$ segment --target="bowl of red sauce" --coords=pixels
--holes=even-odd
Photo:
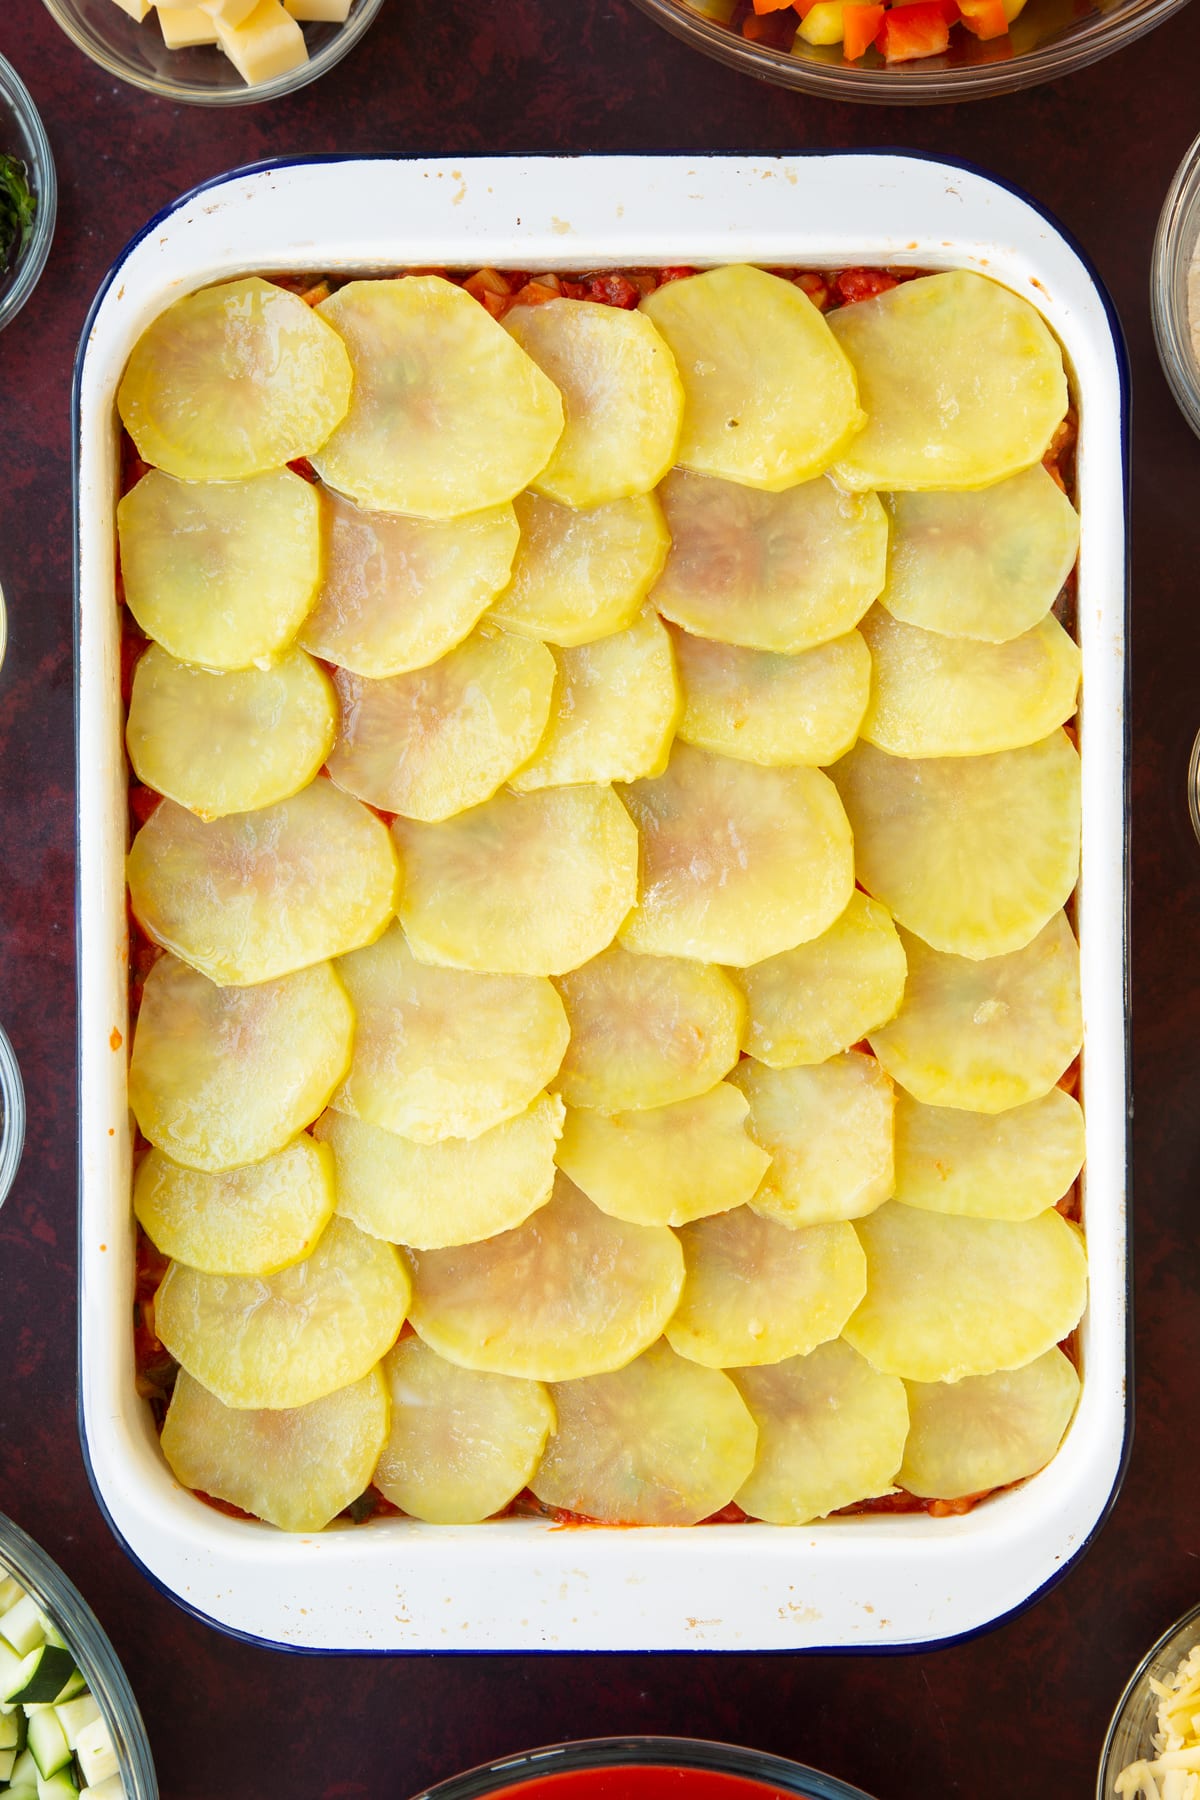
[[[490,1796],[497,1800],[871,1800],[869,1795],[833,1776],[753,1749],[683,1738],[633,1737],[597,1739],[554,1745],[506,1757],[474,1769],[424,1790],[412,1800],[475,1800],[475,1796]]]

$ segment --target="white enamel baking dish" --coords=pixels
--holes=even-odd
[[[1077,251],[1032,204],[975,172],[944,163],[882,153],[755,161],[722,157],[307,161],[234,173],[183,198],[130,245],[103,286],[85,332],[77,374],[79,928],[81,1125],[81,1432],[96,1494],[118,1536],[151,1578],[191,1610],[236,1634],[295,1649],[374,1651],[545,1649],[878,1649],[929,1644],[973,1632],[1034,1598],[1082,1552],[1113,1499],[1127,1453],[1126,1071],[1125,414],[1121,351],[1108,305]],[[300,1538],[220,1515],[176,1485],[160,1456],[149,1411],[135,1395],[130,1317],[133,1269],[126,1069],[125,786],[113,556],[117,465],[114,396],[131,345],[160,309],[186,291],[250,270],[374,271],[406,265],[588,269],[609,265],[702,264],[745,259],[769,265],[977,267],[1039,307],[1066,349],[1080,402],[1079,495],[1083,521],[1078,610],[1084,663],[1082,941],[1091,1303],[1082,1329],[1083,1395],[1067,1441],[1044,1473],[964,1517],[862,1516],[799,1529],[756,1525],[661,1529],[562,1528],[529,1519],[450,1529],[392,1518]]]

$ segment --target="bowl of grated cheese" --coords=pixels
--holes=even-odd
[[[1200,1800],[1200,1609],[1197,1605],[1174,1624],[1156,1642],[1130,1678],[1111,1720],[1100,1763],[1095,1800]]]

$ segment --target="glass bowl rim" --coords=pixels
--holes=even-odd
[[[31,295],[44,269],[53,240],[57,211],[57,177],[53,154],[41,117],[29,91],[12,64],[0,54],[0,102],[7,105],[32,143],[38,181],[36,210],[32,235],[24,253],[18,256],[15,276],[10,286],[0,296],[0,331],[14,318]]]
[[[1159,1635],[1136,1666],[1125,1685],[1110,1719],[1100,1757],[1095,1800],[1112,1800],[1111,1778],[1121,1771],[1110,1767],[1117,1733],[1138,1690],[1146,1679],[1150,1668],[1178,1638],[1191,1631],[1196,1642],[1200,1643],[1200,1603],[1196,1603]],[[1177,1656],[1176,1662],[1183,1659]]]
[[[1151,258],[1150,281],[1151,322],[1160,363],[1177,404],[1194,432],[1200,435],[1200,361],[1192,347],[1187,305],[1185,252],[1189,258],[1200,249],[1200,136],[1189,146],[1174,175],[1159,216]],[[1190,249],[1186,244],[1184,233],[1192,226]]]
[[[23,1151],[26,1125],[26,1106],[23,1082],[15,1053],[7,1035],[0,1026],[0,1101],[3,1107],[2,1128],[0,1132],[0,1206],[4,1202],[14,1181]]]

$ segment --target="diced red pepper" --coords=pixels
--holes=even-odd
[[[1008,33],[1009,25],[1002,0],[957,0],[961,22],[973,35],[982,40],[988,40],[1004,36]]]
[[[843,271],[837,276],[836,284],[839,295],[845,305],[872,298],[897,286],[897,279],[882,271],[857,268]]]
[[[589,295],[593,301],[629,310],[635,309],[641,297],[640,289],[625,276],[620,274],[595,275],[588,283]]]
[[[886,61],[891,63],[944,54],[949,42],[949,26],[939,0],[917,0],[914,4],[895,5],[887,12],[881,27],[878,42]]]
[[[883,19],[885,10],[882,4],[870,4],[852,3],[848,0],[843,7],[843,57],[849,61],[857,61],[875,41]]]

